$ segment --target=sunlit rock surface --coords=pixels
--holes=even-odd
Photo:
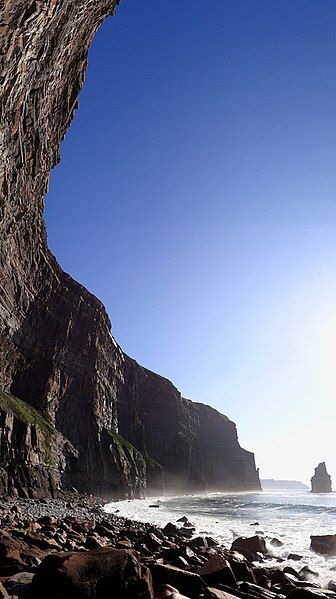
[[[101,302],[62,270],[48,249],[43,215],[44,199],[51,170],[59,160],[59,146],[72,119],[86,69],[88,48],[97,29],[104,18],[114,13],[118,2],[111,0],[88,1],[52,0],[7,0],[1,4],[0,55],[1,90],[0,191],[0,387],[37,410],[43,420],[50,423],[62,440],[57,446],[58,458],[53,464],[46,464],[29,423],[21,451],[17,453],[15,437],[11,438],[12,454],[1,457],[3,468],[14,458],[25,463],[24,487],[30,495],[34,494],[31,465],[36,462],[39,472],[38,488],[43,490],[43,478],[47,478],[45,492],[50,494],[52,485],[74,486],[79,490],[113,496],[138,496],[148,491],[161,492],[164,482],[168,488],[191,491],[209,488],[232,489],[258,489],[260,485],[253,455],[239,447],[235,424],[211,408],[184,399],[168,380],[141,367],[124,353],[112,336],[110,320]],[[16,424],[7,405],[9,416],[3,413],[2,434],[4,438]],[[12,477],[6,488],[10,492],[25,493]]]

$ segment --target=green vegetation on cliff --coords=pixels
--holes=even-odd
[[[155,468],[162,469],[162,467],[158,462],[151,458],[148,454],[144,455],[138,450],[128,441],[119,434],[113,431],[110,431],[110,434],[116,444],[122,446],[125,452],[129,457],[136,456],[141,459],[145,461],[147,467],[151,467]]]
[[[46,465],[55,466],[54,448],[53,445],[56,431],[52,423],[37,410],[22,400],[7,393],[0,389],[0,410],[14,415],[14,417],[20,421],[30,425],[34,425],[40,434],[41,444],[43,452],[43,458]]]

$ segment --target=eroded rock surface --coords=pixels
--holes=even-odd
[[[36,427],[14,416],[10,406],[1,411],[3,440],[6,436],[12,453],[24,469],[24,485],[9,481],[1,483],[8,493],[34,494],[33,470],[38,470],[38,488],[51,495],[53,486],[75,487],[82,491],[118,496],[137,496],[149,489],[161,491],[163,482],[180,490],[199,490],[209,487],[221,489],[257,489],[260,485],[253,454],[240,449],[235,426],[229,419],[210,408],[184,399],[170,381],[141,367],[124,353],[112,336],[110,321],[101,302],[62,270],[48,249],[43,218],[44,196],[47,190],[50,171],[59,160],[59,146],[72,119],[85,73],[89,45],[102,20],[115,12],[117,0],[84,0],[7,0],[1,3],[0,56],[0,109],[1,113],[0,168],[0,387],[37,410],[41,418],[52,426],[60,441],[57,446],[57,460],[48,465],[36,436]],[[22,452],[17,452],[16,434],[9,439],[8,435],[22,426],[26,427],[21,434]],[[0,466],[6,468],[11,459],[2,449]]]

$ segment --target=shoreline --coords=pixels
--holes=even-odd
[[[0,498],[0,579],[9,596],[15,596],[21,599],[50,598],[54,597],[52,589],[42,586],[49,584],[42,576],[45,567],[56,559],[67,562],[70,558],[79,560],[96,558],[100,564],[109,556],[109,560],[132,555],[132,559],[138,564],[138,573],[144,585],[142,572],[146,572],[147,595],[135,594],[129,596],[136,598],[160,599],[169,596],[178,599],[179,595],[161,594],[169,591],[169,586],[180,592],[182,597],[197,599],[202,596],[206,599],[224,599],[224,594],[242,599],[272,599],[286,597],[293,599],[312,599],[320,596],[336,599],[336,587],[328,590],[322,588],[316,575],[298,560],[296,568],[281,567],[281,561],[275,566],[269,562],[275,558],[268,555],[264,539],[254,534],[248,539],[235,539],[232,547],[223,546],[214,538],[198,532],[188,518],[188,514],[178,522],[169,522],[163,527],[127,518],[117,512],[106,512],[106,500],[81,494],[60,492],[56,499],[22,499]],[[84,594],[75,595],[79,598],[99,597],[95,594]],[[58,588],[58,594],[62,591],[62,599],[67,599],[67,590]],[[112,501],[113,506],[118,510],[118,501]],[[52,572],[48,574],[51,578],[58,573]]]

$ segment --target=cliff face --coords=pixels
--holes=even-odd
[[[7,0],[0,3],[1,17],[0,40],[0,99],[1,121],[0,152],[0,387],[23,401],[55,429],[59,459],[53,466],[45,462],[31,424],[9,409],[2,413],[1,428],[3,439],[14,426],[26,426],[23,445],[14,436],[9,444],[13,453],[0,455],[1,466],[7,468],[12,459],[26,468],[23,486],[15,483],[15,477],[3,482],[2,489],[33,495],[35,486],[44,494],[53,493],[54,485],[75,486],[81,490],[106,494],[135,496],[143,493],[146,487],[156,491],[162,489],[163,480],[186,490],[201,489],[206,485],[218,488],[260,488],[253,455],[240,449],[234,424],[214,410],[183,399],[170,381],[142,368],[124,354],[112,336],[110,321],[101,302],[62,271],[47,247],[43,209],[50,171],[59,159],[59,145],[71,121],[83,81],[89,45],[102,20],[115,12],[117,0],[34,0]],[[36,465],[40,482],[30,484]]]

